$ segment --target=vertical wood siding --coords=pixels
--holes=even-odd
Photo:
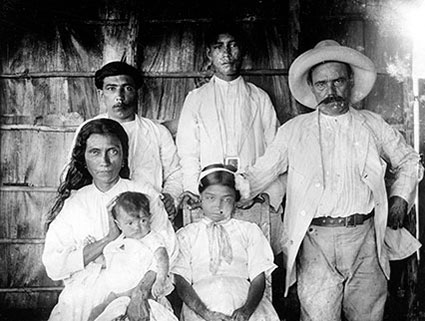
[[[175,129],[186,94],[206,81],[210,75],[204,52],[205,33],[211,25],[212,18],[222,15],[227,10],[247,35],[247,52],[243,66],[245,77],[263,89],[270,95],[282,124],[294,116],[311,110],[293,101],[287,83],[287,70],[295,57],[324,39],[331,38],[345,45],[361,50],[377,64],[379,75],[374,89],[361,107],[376,111],[392,124],[403,131],[410,142],[412,129],[410,100],[409,61],[402,60],[411,50],[410,44],[389,30],[381,30],[375,18],[379,13],[378,7],[371,16],[367,10],[372,0],[333,0],[247,1],[237,0],[224,6],[212,6],[207,10],[196,0],[187,0],[183,2],[158,1],[150,2],[99,0],[100,1],[70,3],[61,9],[53,1],[46,9],[46,15],[55,14],[55,19],[36,22],[20,9],[21,2],[10,0],[6,13],[26,16],[16,34],[4,37],[0,49],[0,171],[1,175],[0,256],[5,259],[0,260],[0,309],[50,307],[56,302],[60,283],[49,280],[40,261],[44,238],[43,215],[48,210],[77,125],[102,111],[93,82],[93,73],[107,62],[124,58],[130,63],[138,66],[145,77],[139,95],[139,113],[146,117],[169,122]],[[44,11],[28,1],[28,10],[35,10],[34,16]]]

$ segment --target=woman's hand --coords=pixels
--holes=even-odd
[[[232,317],[229,316],[222,313],[213,311],[209,311],[205,316],[205,319],[208,321],[231,321],[233,320]]]
[[[251,282],[248,292],[248,296],[246,301],[244,305],[233,312],[231,319],[233,321],[248,321],[251,316],[252,315],[262,299],[265,287],[265,274],[266,273],[262,272],[254,278]]]
[[[247,311],[246,311],[245,307],[242,307],[234,311],[231,318],[232,321],[248,321],[251,315],[252,314]]]
[[[199,297],[195,290],[193,288],[191,284],[179,274],[174,274],[175,282],[176,289],[178,294],[182,300],[189,308],[200,316],[207,321],[232,321],[231,317],[222,313],[209,310]]]
[[[163,296],[164,294],[166,280],[161,280],[158,278],[157,278],[154,283],[152,287],[152,291],[151,291],[154,298],[157,298]]]
[[[109,241],[112,241],[116,239],[120,234],[121,233],[114,220],[112,214],[112,210],[115,205],[116,205],[116,201],[117,197],[114,197],[107,205],[108,219],[109,227],[109,231],[106,237]]]
[[[101,268],[104,269],[106,268],[106,262],[105,257],[102,253],[100,256],[96,258],[93,262],[97,264],[99,264],[103,267]]]

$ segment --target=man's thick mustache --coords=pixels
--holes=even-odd
[[[126,108],[130,107],[128,104],[124,103],[116,103],[118,104],[114,104],[113,107],[118,108]]]
[[[345,99],[343,97],[335,95],[329,95],[321,101],[318,105],[324,104],[328,104],[334,102],[345,102]]]

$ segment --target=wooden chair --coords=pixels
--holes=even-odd
[[[236,210],[233,217],[234,218],[251,222],[257,224],[263,232],[270,244],[270,205],[269,196],[266,194],[261,194],[255,198],[253,203],[247,208],[242,209],[238,208]],[[183,213],[183,226],[195,222],[199,221],[203,217],[203,213],[202,209],[198,208],[192,210],[187,208],[187,206],[184,206]],[[272,301],[272,293],[271,276],[266,277],[266,285],[264,294]]]

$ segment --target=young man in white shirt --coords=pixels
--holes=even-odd
[[[242,170],[248,166],[254,164],[255,160],[263,154],[267,146],[273,141],[279,124],[274,107],[267,93],[255,85],[244,80],[240,73],[244,50],[242,36],[238,30],[229,25],[218,25],[207,37],[206,55],[212,67],[214,74],[207,84],[190,92],[186,97],[179,121],[176,142],[179,156],[181,160],[183,188],[193,198],[197,198],[198,181],[201,170],[208,165],[220,163],[234,165],[238,170]],[[283,252],[280,243],[282,223],[281,215],[282,209],[281,205],[284,194],[284,184],[281,178],[276,178],[264,192],[269,195],[271,207],[271,245],[275,255]]]

